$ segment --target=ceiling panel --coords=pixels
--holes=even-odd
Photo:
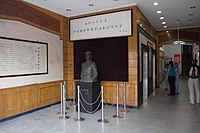
[[[23,0],[27,2],[38,6],[49,10],[55,12],[59,14],[67,17],[80,15],[93,12],[97,12],[109,9],[113,9],[123,7],[134,5],[138,4],[138,6],[146,17],[156,30],[163,30],[165,26],[161,23],[164,21],[166,22],[167,29],[172,29],[177,28],[177,19],[181,20],[180,21],[180,28],[189,27],[200,27],[200,0]],[[160,14],[155,13],[159,10],[163,12]],[[163,20],[158,19],[162,16],[166,18]],[[158,5],[156,6],[153,5],[154,2],[158,2]],[[69,9],[72,11],[67,11],[67,9]],[[94,6],[89,6],[91,4]],[[191,7],[196,7],[194,8],[189,8]]]

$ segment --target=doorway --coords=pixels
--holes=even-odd
[[[188,71],[192,63],[191,60],[192,58],[193,60],[192,55],[192,46],[187,45],[183,45],[182,50],[182,74],[188,74]]]
[[[143,80],[143,103],[146,103],[147,102],[148,94],[148,86],[149,88],[148,81],[148,57],[149,59],[148,55],[149,57],[148,52],[148,48],[145,46],[143,46],[142,51],[142,70],[143,74],[142,72]]]
[[[156,76],[155,78],[156,74],[156,58],[155,60],[156,57],[154,53],[153,56],[153,90],[155,90],[156,86]]]

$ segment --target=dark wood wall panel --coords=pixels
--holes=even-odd
[[[0,0],[0,15],[8,16],[22,19],[30,22],[40,26],[51,30],[57,33],[60,33],[60,20],[56,19],[49,15],[38,10],[33,8],[34,7],[29,6],[21,1],[11,0]]]
[[[115,38],[108,38],[98,39],[86,40],[74,42],[74,75],[75,79],[80,79],[81,69],[81,63],[85,62],[85,58],[84,54],[87,50],[92,52],[93,61],[96,62],[98,71],[98,80],[109,81],[128,81],[128,37],[117,37]]]

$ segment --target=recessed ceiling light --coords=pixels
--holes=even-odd
[[[167,28],[166,24],[164,27],[165,28]]]
[[[161,14],[163,12],[161,11],[157,11],[157,14]]]
[[[91,5],[91,7],[95,5],[93,4],[89,4],[90,7]]]
[[[168,33],[170,31],[165,31]]]
[[[139,25],[142,27],[142,24]]]
[[[67,8],[66,11],[71,11],[71,9],[69,8]]]
[[[165,20],[164,22],[163,20],[162,24],[166,24]]]
[[[154,2],[154,4],[152,5],[157,6],[158,4],[158,2]]]
[[[189,16],[193,16],[195,14],[190,13],[192,14],[189,14]]]
[[[162,20],[165,18],[163,16],[159,18]]]
[[[196,8],[196,6],[191,6],[190,9],[192,9]]]

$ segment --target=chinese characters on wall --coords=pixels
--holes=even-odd
[[[131,10],[127,10],[129,11],[125,11],[110,13],[106,14],[98,15],[87,17],[75,19],[70,20],[70,39],[71,41],[88,39],[99,38],[104,38],[122,36],[127,36],[132,35],[132,15]]]
[[[27,44],[29,42],[24,42],[9,40],[0,39],[0,76],[19,75],[25,74],[40,73],[41,71],[45,71],[42,69],[47,68],[44,58],[45,60],[46,56],[47,58],[46,51],[44,48],[45,45]]]
[[[107,20],[107,19],[102,20],[103,19],[97,20],[85,22],[85,23],[84,25],[89,27],[85,28],[85,26],[82,30],[81,28],[82,28],[81,26],[80,29],[76,29],[72,32],[75,34],[75,33],[79,34],[77,33],[81,33],[86,32],[84,33],[90,32],[101,31],[113,29],[119,29],[120,32],[128,32],[128,30],[126,29],[121,29],[123,28],[123,24],[115,24],[111,25],[113,24],[110,25],[106,24]],[[98,25],[98,24],[104,24],[99,26]]]

